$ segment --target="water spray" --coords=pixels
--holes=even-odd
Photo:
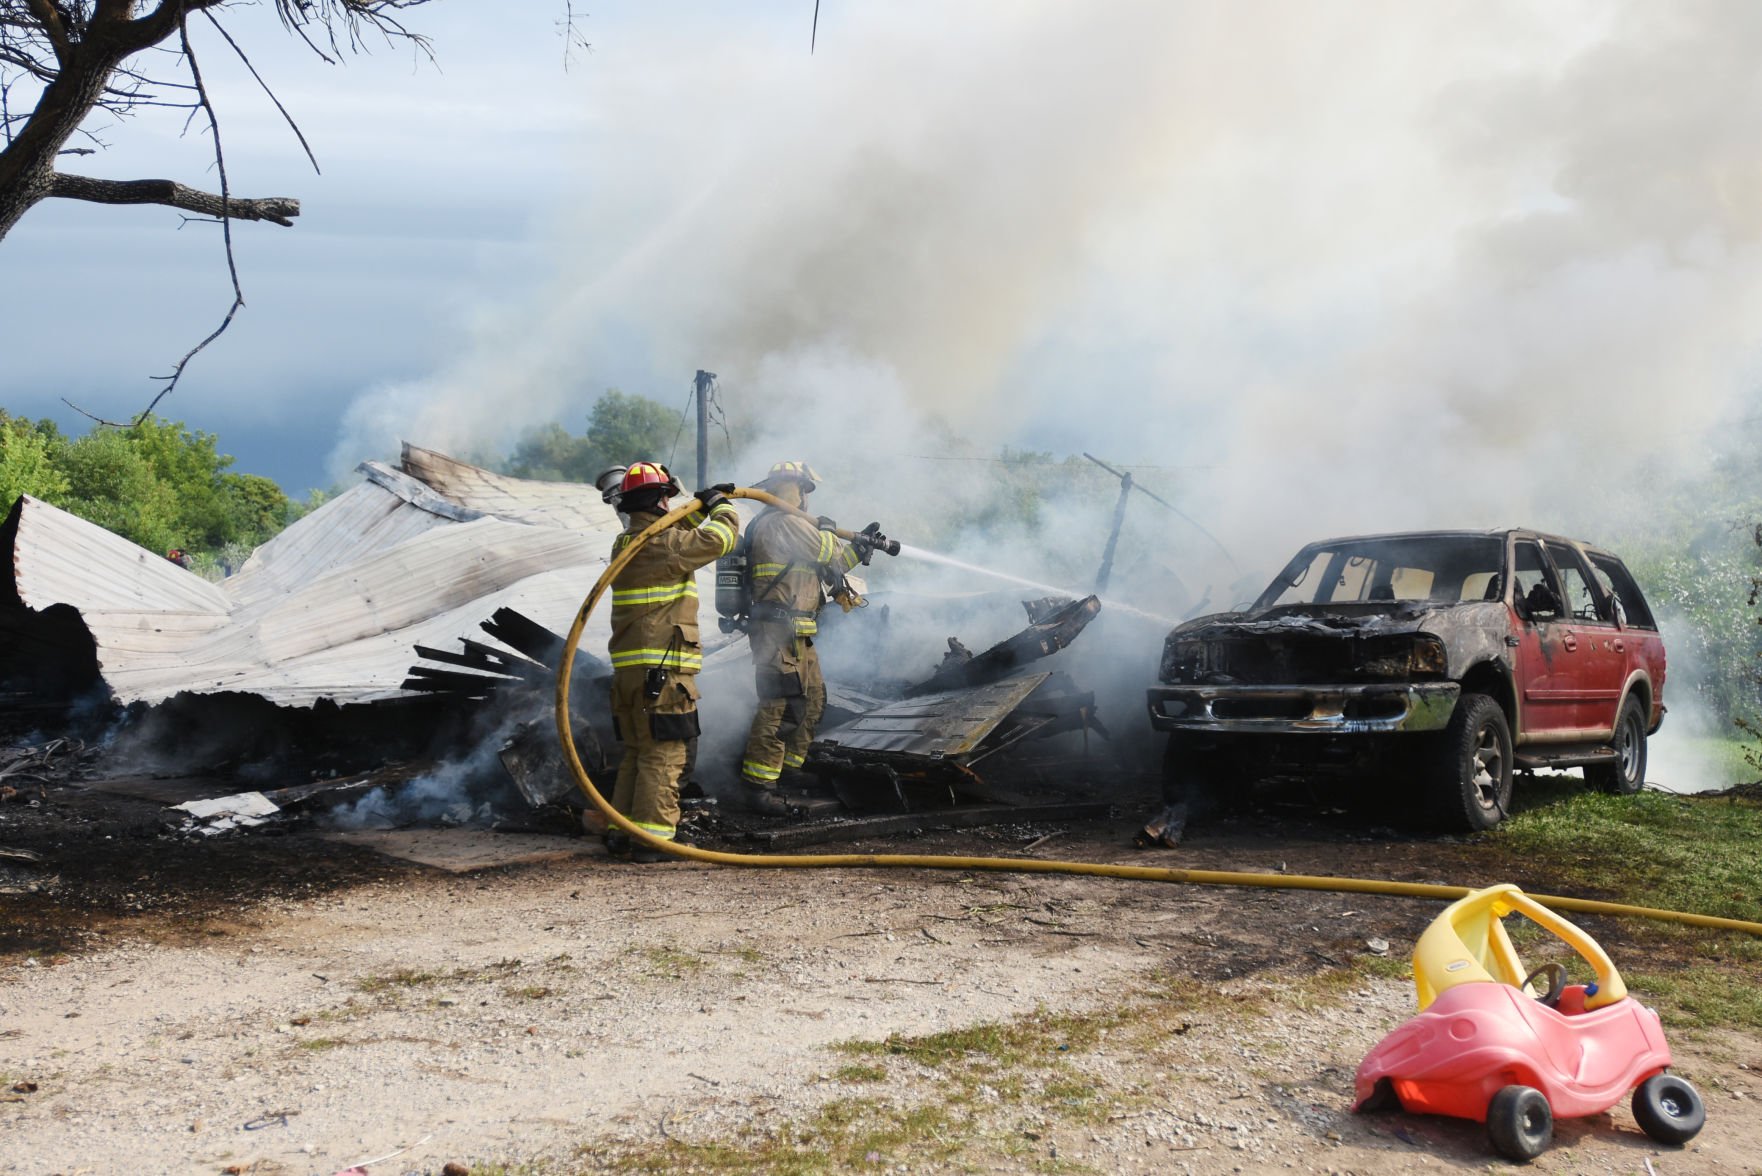
[[[1089,595],[1085,592],[1038,582],[994,569],[977,565],[909,544],[899,544],[899,554],[919,561],[936,564],[1011,583],[1046,594],[1076,599]],[[1106,610],[1121,612],[1171,628],[1178,624],[1177,620],[1102,597],[1102,604]]]

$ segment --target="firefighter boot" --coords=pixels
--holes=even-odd
[[[773,789],[744,786],[742,790],[742,806],[746,811],[767,816],[789,816],[793,809],[780,794]]]
[[[684,860],[648,844],[632,845],[628,860],[634,864],[657,864]],[[689,846],[694,843],[682,838],[675,838],[673,844]]]

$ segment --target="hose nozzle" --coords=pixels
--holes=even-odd
[[[862,564],[868,565],[873,551],[880,551],[891,557],[896,557],[900,553],[901,545],[899,541],[891,539],[882,533],[878,522],[872,522],[850,540]]]

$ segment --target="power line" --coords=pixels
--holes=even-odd
[[[696,394],[696,387],[694,383],[681,414],[675,437],[670,448],[666,467],[670,470],[674,462],[678,444],[683,432],[687,417],[691,410]]]

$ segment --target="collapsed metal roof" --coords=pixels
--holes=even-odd
[[[482,635],[478,625],[504,606],[558,631],[567,631],[587,589],[604,569],[619,520],[594,487],[509,478],[406,443],[398,469],[370,461],[359,467],[365,480],[307,515],[253,553],[238,573],[216,585],[90,522],[26,495],[15,503],[1,533],[0,610],[4,629],[37,656],[50,656],[66,630],[50,622],[71,607],[89,634],[103,679],[118,703],[157,703],[180,693],[247,692],[284,706],[361,703],[411,696],[403,687],[418,644],[441,645]],[[583,636],[583,648],[602,647],[609,631],[603,610]]]

